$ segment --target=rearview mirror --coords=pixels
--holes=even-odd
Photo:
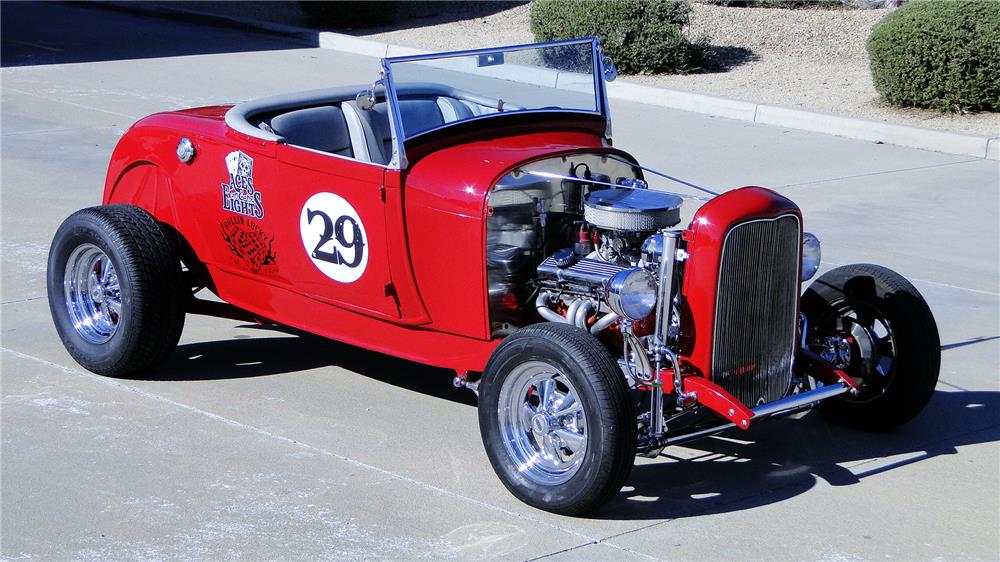
[[[358,93],[356,97],[356,103],[359,109],[367,111],[372,109],[375,103],[375,95],[373,89],[367,89],[369,90],[364,90]]]
[[[611,82],[615,80],[618,76],[618,72],[612,60],[609,56],[604,56],[602,61],[604,76],[606,82]]]
[[[504,54],[502,51],[497,53],[492,53],[480,55],[477,58],[477,66],[480,67],[500,65],[504,64]]]

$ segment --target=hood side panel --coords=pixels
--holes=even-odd
[[[584,149],[604,149],[602,138],[596,135],[576,132],[550,132],[508,137],[448,147],[427,155],[414,164],[405,181],[404,203],[414,275],[434,327],[444,331],[489,339],[491,335],[486,290],[485,241],[485,219],[486,197],[495,182],[516,165],[555,153]]]

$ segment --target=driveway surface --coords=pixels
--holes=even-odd
[[[928,299],[939,324],[944,351],[940,386],[925,413],[905,427],[878,436],[831,426],[814,414],[667,450],[659,459],[639,461],[624,490],[605,510],[586,520],[555,516],[521,505],[500,485],[482,450],[472,394],[450,387],[451,374],[306,335],[190,315],[179,347],[161,379],[111,380],[82,371],[65,352],[51,325],[45,293],[46,250],[57,225],[74,210],[99,203],[110,151],[128,124],[148,113],[310,88],[369,82],[376,76],[376,60],[313,48],[297,40],[76,6],[3,3],[2,96],[2,519],[2,559],[530,559],[998,559],[1000,523],[1000,279],[998,275],[998,163],[753,125],[629,103],[614,103],[616,143],[649,165],[707,186],[725,188],[754,184],[774,187],[802,205],[807,227],[824,241],[825,267],[854,262],[879,262],[908,276]]]

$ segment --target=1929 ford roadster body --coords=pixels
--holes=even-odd
[[[912,285],[886,268],[870,265],[840,266],[800,291],[819,268],[819,241],[803,230],[803,218],[796,204],[768,188],[745,187],[718,194],[684,183],[687,196],[648,187],[646,175],[678,181],[640,165],[631,155],[613,147],[605,80],[615,73],[595,39],[385,59],[375,84],[284,95],[243,103],[158,114],[142,119],[125,132],[111,158],[102,205],[73,213],[57,231],[49,256],[48,293],[54,322],[67,349],[80,364],[94,372],[118,377],[152,370],[175,349],[187,311],[278,323],[403,358],[456,371],[455,384],[478,391],[482,440],[497,474],[515,496],[542,509],[573,515],[592,510],[619,491],[637,454],[656,455],[662,448],[815,406],[834,421],[875,429],[900,425],[921,411],[936,385],[940,355],[937,331],[930,310]],[[684,198],[705,200],[689,224],[679,227]],[[196,298],[205,287],[225,302]]]

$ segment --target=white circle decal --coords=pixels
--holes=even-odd
[[[305,250],[319,270],[333,280],[345,283],[353,282],[360,278],[366,269],[368,258],[368,239],[363,223],[354,208],[344,199],[336,194],[324,192],[313,195],[308,199],[302,209],[300,217],[300,232]]]

